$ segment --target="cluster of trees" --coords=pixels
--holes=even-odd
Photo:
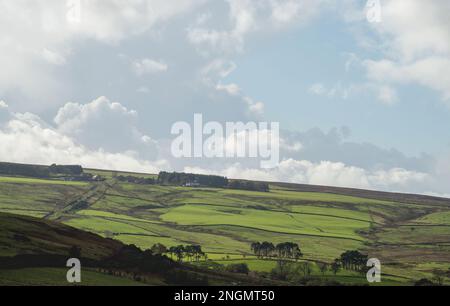
[[[144,281],[150,274],[150,279],[155,274],[162,276],[167,284],[174,285],[190,286],[194,285],[203,286],[209,285],[207,276],[185,270],[181,265],[163,255],[167,252],[167,248],[161,244],[156,244],[150,249],[146,250],[142,250],[134,245],[125,245],[119,249],[110,257],[98,262],[87,261],[84,257],[82,261],[84,265],[98,268],[100,272],[118,276],[132,278],[137,281]],[[78,246],[74,246],[69,249],[69,256],[82,259],[82,250]],[[59,266],[64,266],[65,262]]]
[[[166,252],[170,254],[171,258],[172,258],[176,257],[179,262],[182,262],[184,258],[187,258],[189,262],[190,261],[194,260],[198,262],[202,258],[206,260],[207,259],[207,255],[202,250],[201,246],[197,245],[186,245],[188,246],[181,245],[177,245],[179,246],[174,246],[169,248]]]
[[[240,180],[228,180],[228,178],[220,176],[209,175],[205,175],[182,173],[173,172],[173,173],[164,172],[160,172],[157,181],[157,183],[164,185],[191,186],[200,186],[218,188],[228,188],[233,189],[254,191],[269,192],[269,184],[263,182],[259,182]]]
[[[82,166],[78,165],[59,165],[53,164],[49,167],[48,171],[49,169],[50,174],[57,175],[69,175],[78,176],[83,174],[83,170]]]
[[[298,260],[303,255],[298,244],[290,242],[286,242],[275,245],[273,243],[265,241],[266,242],[255,242],[251,244],[251,249],[258,258],[266,258],[275,257],[279,259],[291,259]]]
[[[367,269],[368,255],[363,254],[356,250],[351,250],[345,252],[340,255],[340,258],[335,260],[335,264],[340,264],[344,269],[362,272]]]
[[[183,173],[179,173],[175,172],[171,173],[167,172],[160,172],[158,176],[157,183],[164,185],[175,185],[179,186],[194,185],[210,187],[221,188],[225,188],[228,184],[228,179],[225,177],[210,175],[204,175]]]
[[[0,174],[7,175],[16,175],[29,177],[42,178],[48,178],[54,176],[61,176],[84,177],[89,178],[89,176],[83,173],[83,169],[82,166],[76,165],[60,165],[52,164],[51,166],[33,165],[24,164],[8,163],[0,163]]]
[[[126,182],[134,184],[147,185],[152,185],[156,184],[156,180],[152,178],[146,178],[131,176],[125,176],[119,175],[121,176],[117,176],[116,179],[121,182]]]
[[[228,188],[232,189],[245,190],[253,191],[268,192],[270,191],[268,183],[260,182],[249,181],[239,180],[231,180],[228,185]]]

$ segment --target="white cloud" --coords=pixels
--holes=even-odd
[[[204,3],[204,0],[180,0],[176,2],[160,0],[134,0],[128,1],[114,0],[110,1],[96,0],[82,1],[81,14],[81,22],[71,29],[76,33],[102,41],[113,43],[120,41],[129,35],[138,35],[156,26],[173,18],[178,15],[188,12],[195,7]]]
[[[326,94],[327,90],[324,84],[320,83],[315,83],[309,88],[309,92],[312,94],[321,96]]]
[[[438,57],[431,56],[427,58],[408,63],[400,63],[389,60],[374,61],[370,60],[365,61],[364,64],[367,69],[368,77],[373,80],[400,84],[417,83],[435,90],[441,92],[443,100],[450,101],[450,58]]]
[[[237,69],[237,65],[233,62],[222,59],[215,59],[202,68],[200,72],[203,82],[208,86],[214,87],[217,91],[225,93],[230,96],[237,97],[246,105],[248,110],[250,114],[257,115],[263,115],[265,106],[264,103],[260,101],[256,101],[250,97],[245,95],[239,85],[233,83],[223,84],[221,80],[227,77],[236,69]]]
[[[224,91],[228,93],[230,95],[238,95],[241,93],[241,89],[237,84],[233,83],[232,83],[225,85],[219,83],[216,87],[217,90],[220,91]]]
[[[396,57],[411,60],[432,54],[439,55],[450,55],[450,21],[447,14],[450,10],[450,2],[443,0],[432,1],[412,0],[387,0],[382,2],[382,8],[383,22],[374,25],[374,29],[385,39],[389,52],[394,52]]]
[[[382,102],[386,104],[390,105],[398,101],[398,98],[396,90],[389,86],[380,86],[379,88],[378,99]]]
[[[0,101],[0,126],[2,126],[10,117],[9,107],[7,103],[1,100]]]
[[[150,146],[153,142],[148,141],[149,137],[141,132],[137,127],[138,119],[138,115],[136,111],[128,109],[118,102],[112,102],[105,97],[100,97],[95,100],[87,104],[69,103],[60,108],[54,120],[57,125],[58,131],[73,138],[78,142],[83,144],[90,148],[102,148],[109,151],[116,152],[121,152],[125,150],[134,150],[139,151],[143,150],[145,154],[151,154],[153,148]]]
[[[255,2],[247,0],[229,0],[229,17],[232,27],[230,30],[219,30],[194,27],[196,28],[189,28],[187,36],[189,41],[194,44],[199,45],[205,44],[214,50],[223,51],[241,51],[243,46],[244,38],[246,34],[254,30],[256,26],[255,21],[255,12],[256,8]]]
[[[394,84],[418,84],[439,92],[445,102],[450,105],[450,20],[447,15],[450,10],[450,1],[394,0],[387,0],[382,2],[382,22],[373,24],[372,29],[378,36],[377,48],[383,53],[385,59],[367,60],[362,63],[367,70],[368,78],[378,82]],[[381,100],[397,100],[390,90],[381,90],[380,94]]]
[[[262,115],[264,113],[264,109],[265,107],[264,103],[260,101],[256,101],[249,97],[243,97],[244,101],[247,103],[249,111],[254,114],[258,115]]]
[[[70,55],[75,53],[72,49],[77,47],[81,42],[93,40],[108,44],[117,44],[126,38],[145,33],[156,28],[175,17],[188,12],[193,8],[204,3],[204,0],[180,0],[175,2],[162,0],[133,0],[129,1],[113,0],[109,1],[97,0],[81,1],[81,22],[74,23],[67,19],[71,7],[66,6],[67,1],[55,0],[37,0],[33,1],[23,0],[0,0],[0,48],[2,52],[0,59],[0,94],[11,91],[36,103],[36,99],[50,103],[56,92],[63,89],[68,85],[60,81],[53,66],[67,64],[71,60]],[[165,66],[156,66],[156,69],[161,69]]]
[[[128,135],[123,135],[116,131],[106,131],[113,126],[96,126],[93,122],[107,120],[125,130],[129,130],[137,114],[118,103],[113,103],[102,97],[86,105],[70,103],[61,109],[55,119],[59,128],[54,128],[32,113],[19,114],[9,113],[8,119],[0,128],[0,160],[6,161],[45,164],[57,163],[64,164],[81,164],[86,167],[156,173],[160,170],[171,170],[171,162],[164,159],[143,157],[138,150],[130,150],[128,145],[113,151],[105,149],[102,143],[103,138],[113,138],[116,143],[126,142]],[[274,169],[262,169],[238,163],[227,165],[228,161],[220,160],[220,167],[215,170],[211,167],[185,166],[196,162],[189,160],[184,162],[184,171],[200,173],[218,173],[233,178],[253,179],[322,185],[426,193],[433,192],[439,195],[448,192],[447,179],[450,173],[444,170],[448,164],[448,159],[443,159],[436,167],[436,172],[428,173],[408,170],[398,167],[370,170],[338,162],[326,161],[315,162],[290,158],[284,160]],[[299,152],[304,153],[305,144],[280,135],[279,141],[282,151]],[[86,146],[81,144],[84,139],[80,138],[80,131],[93,133],[98,145]],[[148,136],[140,134],[139,142],[143,145],[155,142]],[[270,132],[254,130],[248,139],[259,137],[258,133],[266,134]],[[7,104],[3,101],[1,109],[8,113]],[[227,151],[239,149],[239,147],[226,147]],[[111,132],[115,136],[107,136]],[[268,139],[266,135],[261,139]],[[238,133],[238,138],[243,136]],[[242,143],[247,147],[247,142]]]
[[[219,83],[219,84],[215,86],[218,91],[224,92],[231,96],[238,96],[247,106],[250,113],[256,115],[263,115],[265,106],[263,102],[257,101],[243,94],[241,89],[238,85],[233,83],[225,85]]]
[[[337,98],[345,100],[355,96],[369,94],[376,97],[378,100],[384,104],[389,105],[395,104],[398,100],[398,95],[396,90],[391,86],[384,84],[385,79],[382,78],[378,79],[374,79],[370,82],[354,83],[345,85],[339,82],[329,87],[328,87],[322,83],[313,83],[308,90],[309,93],[316,96],[321,96],[333,99]]]
[[[301,23],[308,21],[319,13],[321,8],[333,1],[325,0],[310,1],[306,0],[263,0],[259,1],[243,0],[228,0],[229,10],[228,18],[230,24],[230,28],[220,30],[204,25],[203,23],[199,26],[198,22],[193,26],[188,28],[187,35],[189,41],[193,44],[202,47],[198,50],[203,54],[209,54],[203,47],[205,46],[213,51],[221,53],[230,53],[243,51],[246,39],[248,35],[261,31],[269,32],[289,25]]]
[[[326,0],[309,1],[295,0],[277,0],[275,1],[270,1],[271,9],[271,18],[274,24],[278,26],[283,26],[288,25],[294,22],[300,22],[300,23],[308,21],[315,16],[319,14],[320,10],[327,6],[332,4],[332,1]]]
[[[218,58],[210,62],[205,66],[201,70],[201,74],[204,80],[209,83],[210,82],[214,83],[219,79],[225,78],[237,69],[237,65],[232,61]]]
[[[337,162],[324,161],[317,163],[313,163],[309,161],[289,159],[281,162],[277,168],[266,170],[255,168],[248,168],[238,163],[216,171],[207,169],[192,167],[187,167],[183,170],[187,172],[205,173],[210,174],[214,173],[223,175],[234,178],[298,183],[329,186],[361,188],[366,189],[375,189],[397,191],[407,190],[413,186],[427,182],[430,179],[428,174],[397,168],[387,170],[380,170],[371,172],[361,168],[350,166]]]
[[[141,76],[149,74],[153,74],[162,72],[166,72],[168,69],[168,65],[162,61],[158,61],[146,58],[145,59],[139,60],[133,62],[132,67],[135,73],[139,76]]]
[[[4,161],[25,163],[46,164],[48,165],[53,163],[66,164],[80,164],[87,167],[155,173],[162,169],[167,169],[169,166],[167,162],[163,160],[157,160],[153,162],[141,159],[137,155],[137,153],[130,151],[126,151],[118,153],[111,153],[101,149],[91,150],[77,143],[70,137],[48,126],[43,126],[42,122],[36,115],[23,115],[15,114],[13,118],[0,130],[0,159]]]
[[[43,49],[42,55],[45,60],[54,65],[60,66],[65,64],[66,62],[66,58],[62,55],[56,52],[49,50],[46,48]]]

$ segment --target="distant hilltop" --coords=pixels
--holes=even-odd
[[[167,185],[189,187],[200,187],[223,188],[236,189],[263,192],[269,192],[269,183],[244,180],[229,180],[228,178],[220,176],[172,172],[171,173],[162,171],[156,178],[152,178],[127,175],[116,175],[119,172],[113,171],[113,178],[121,182],[146,185]],[[103,181],[106,179],[98,174],[84,172],[83,166],[77,165],[61,165],[53,164],[49,166],[0,162],[0,175],[9,176],[19,176],[46,179],[52,179],[68,181],[79,181],[88,182]]]
[[[96,181],[102,179],[97,175],[93,175],[88,173],[84,173],[83,167],[79,165],[59,165],[53,164],[49,166],[41,165],[20,164],[14,163],[0,162],[0,175],[15,176],[21,176],[39,178],[57,178],[62,180],[79,181]]]

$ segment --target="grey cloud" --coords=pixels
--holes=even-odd
[[[345,127],[340,129],[336,128],[329,131],[325,132],[318,128],[311,129],[304,132],[299,132],[283,131],[282,136],[285,141],[291,143],[300,142],[302,146],[301,152],[294,152],[284,151],[282,156],[289,158],[303,159],[315,162],[325,161],[342,162],[346,164],[367,169],[388,169],[398,167],[411,170],[427,172],[433,169],[435,162],[433,157],[426,154],[416,157],[409,157],[394,148],[388,149],[381,148],[371,143],[359,143],[346,140],[350,133],[349,128]]]

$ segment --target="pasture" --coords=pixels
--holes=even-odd
[[[113,179],[118,173],[110,171],[90,170],[107,178],[106,182],[78,183],[18,178],[0,178],[0,211],[49,219],[146,249],[159,242],[168,247],[183,244],[199,244],[207,254],[210,263],[247,263],[252,271],[269,272],[275,267],[275,260],[256,258],[250,248],[251,242],[262,241],[277,243],[289,241],[299,244],[304,255],[302,260],[330,263],[346,250],[360,250],[382,261],[387,284],[409,283],[423,277],[430,277],[433,269],[438,268],[447,270],[450,265],[450,206],[439,206],[348,195],[331,193],[289,190],[273,185],[269,193],[226,189],[196,188],[123,183]],[[336,275],[326,274],[327,278],[341,280],[345,283],[360,282],[361,276],[341,272]],[[314,265],[313,274],[320,275]]]

